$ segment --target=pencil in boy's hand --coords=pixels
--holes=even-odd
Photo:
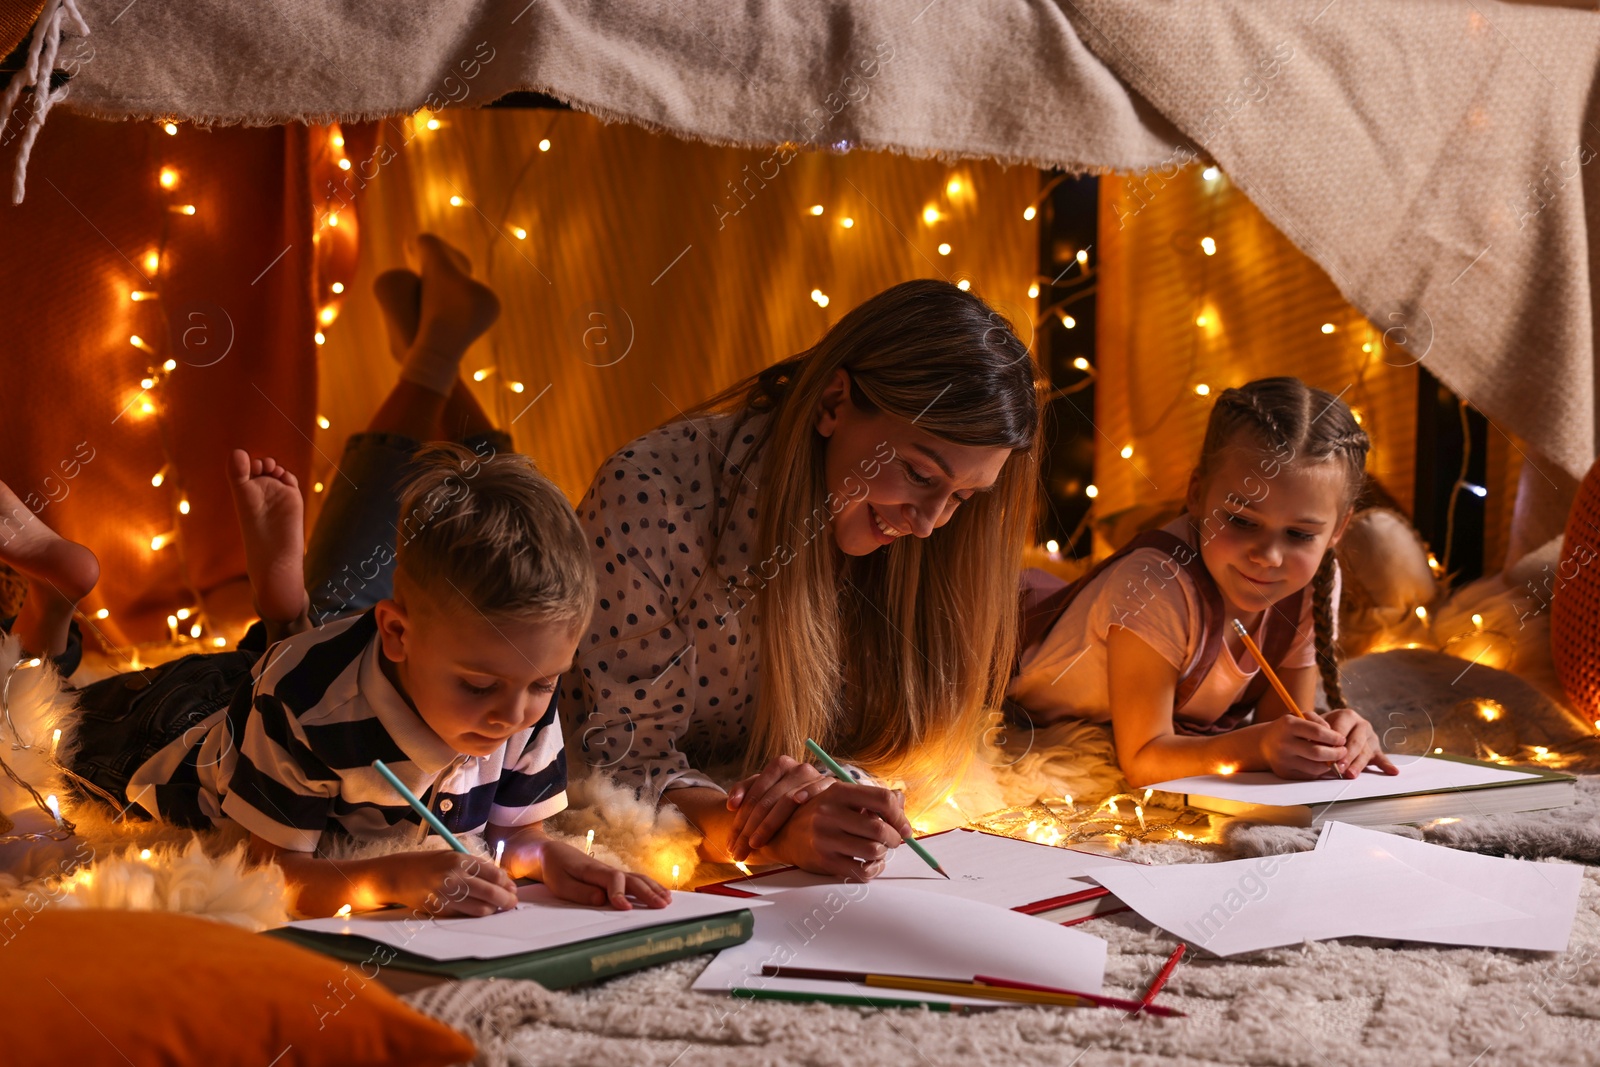
[[[399,779],[380,759],[375,759],[372,765],[406,801],[456,852],[469,853],[469,851],[443,824]]]
[[[856,777],[836,761],[812,739],[808,738],[805,743],[808,750],[821,761],[841,782],[857,783]],[[904,841],[928,866],[947,879],[951,878],[931,854],[911,836],[903,836]]]

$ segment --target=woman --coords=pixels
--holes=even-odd
[[[904,778],[917,793],[958,776],[975,745],[983,713],[1001,702],[1013,653],[1021,550],[1031,531],[1039,423],[1034,364],[1007,322],[974,295],[942,281],[915,280],[892,287],[851,311],[810,350],[778,364],[624,447],[602,466],[579,510],[596,561],[600,601],[566,705],[580,709],[568,737],[582,761],[676,807],[704,832],[710,858],[784,862],[839,876],[871,877],[910,828],[899,794],[886,788],[835,782],[799,760],[807,737],[879,778]],[[726,793],[706,770],[734,760],[747,776]]]

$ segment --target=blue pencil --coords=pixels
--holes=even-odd
[[[428,824],[456,851],[464,854],[470,852],[443,824],[400,780],[381,760],[374,760],[372,765]]]
[[[852,774],[835,760],[812,739],[808,738],[805,743],[810,752],[825,764],[839,780],[853,783],[857,781]],[[947,879],[950,877],[926,848],[911,837],[905,837],[904,841],[913,852],[935,871]]]

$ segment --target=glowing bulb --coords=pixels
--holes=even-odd
[[[948,243],[941,243],[937,248],[938,254],[945,256],[948,256],[952,250],[952,246]]]
[[[507,384],[511,391],[519,394],[523,392],[525,388],[524,384],[519,381],[512,381]]]
[[[744,860],[734,860],[732,864],[747,876],[750,872],[750,868],[745,864]]]
[[[151,849],[147,848],[143,848],[140,853],[140,859],[147,861],[150,859],[152,854]]]
[[[1099,494],[1099,490],[1097,486],[1091,483],[1085,487],[1084,491],[1086,496],[1091,499],[1096,498]]]
[[[1134,450],[1132,445],[1126,445],[1121,449],[1120,454],[1123,459],[1131,459]]]
[[[472,373],[473,381],[482,382],[493,372],[489,369],[480,369]]]
[[[1228,763],[1218,765],[1217,773],[1221,775],[1226,776],[1234,774],[1238,769],[1236,764]]]
[[[346,903],[335,912],[334,917],[339,918],[348,918],[352,913],[353,909],[351,903]]]
[[[1053,539],[1047,540],[1045,547],[1048,553],[1053,554],[1059,552],[1060,547],[1059,542]]]
[[[1025,221],[1032,221],[1036,216],[1037,212],[1035,207],[1030,205],[1023,211],[1023,217]]]
[[[853,227],[854,223],[853,218],[847,216],[841,219],[840,224],[842,227],[848,229]]]
[[[1147,828],[1143,813],[1143,809],[1141,805],[1135,805],[1135,814],[1140,825],[1141,831],[1146,831]]]
[[[1335,332],[1335,326],[1331,323],[1324,323],[1321,327],[1321,332],[1326,335]]]
[[[169,209],[176,213],[188,216],[192,216],[196,214],[196,209],[194,205],[190,204],[185,204],[176,206]]]
[[[160,257],[158,252],[154,251],[149,251],[144,258],[144,264],[147,273],[154,273],[158,270],[160,262]]]
[[[1107,803],[1109,812],[1113,815],[1119,814],[1119,808],[1118,810],[1116,799],[1114,798],[1109,799]]]
[[[154,379],[147,377],[140,380],[140,384],[142,389],[148,390],[154,387],[155,383]]]
[[[344,293],[345,288],[344,283],[335,281],[331,286],[331,292],[336,295]]]
[[[146,400],[141,403],[139,409],[141,413],[147,415],[154,412],[154,406],[150,401]]]
[[[1146,789],[1143,796],[1143,803],[1148,803],[1153,795],[1154,791],[1153,789]]]
[[[1502,718],[1505,712],[1504,706],[1497,701],[1487,699],[1477,700],[1477,708],[1479,716],[1486,722],[1493,722]]]
[[[959,178],[952,178],[947,184],[946,191],[948,195],[953,197],[961,194],[963,186]]]
[[[28,660],[26,664],[29,667],[36,667],[40,665],[41,661],[39,658],[35,657]]]
[[[1214,255],[1216,251],[1216,244],[1213,238],[1208,236],[1201,239],[1200,244],[1205,255],[1210,256]]]
[[[50,794],[45,799],[46,806],[48,807],[57,823],[61,822],[60,804],[55,794]]]
[[[1426,609],[1424,606],[1418,605],[1414,610],[1415,616],[1421,621],[1426,623],[1428,619],[1428,614]]]
[[[1210,386],[1204,383],[1200,383],[1195,386],[1195,393],[1200,396],[1207,396],[1210,392]]]
[[[177,171],[169,167],[164,167],[159,171],[158,180],[161,188],[168,190],[175,188],[178,183],[179,177]]]
[[[1070,811],[1075,811],[1075,807],[1072,796],[1069,794],[1065,794],[1063,798],[1066,805]]]
[[[175,630],[178,620],[176,614],[169,614],[167,618],[168,627]]]
[[[1089,362],[1084,356],[1079,356],[1073,359],[1072,366],[1079,371],[1087,371],[1091,367]]]
[[[816,216],[821,216],[825,210],[824,206],[820,204],[816,204],[811,206],[808,210],[811,215]]]
[[[156,473],[151,479],[151,483],[153,487],[158,487],[163,483],[165,475],[164,470]]]
[[[1436,747],[1433,751],[1434,754],[1442,754],[1444,750],[1442,747]]]
[[[538,143],[538,147],[541,152],[546,152],[550,150],[551,144],[549,139],[543,139]]]
[[[674,864],[672,868],[672,879],[676,889],[681,882],[680,869],[680,865]]]
[[[317,331],[314,335],[314,340],[315,344],[320,346],[325,343],[326,338],[323,332]]]
[[[1484,620],[1482,615],[1478,613],[1471,614],[1471,621],[1474,627],[1481,628],[1483,625]]]
[[[328,215],[326,220],[329,227],[336,228],[339,224],[339,215],[336,211]]]
[[[337,316],[337,310],[330,305],[322,308],[319,313],[319,321],[324,325],[331,325]]]
[[[110,614],[109,609],[102,608],[95,612],[96,618],[103,620],[109,617]]]
[[[1372,346],[1370,342],[1363,344],[1361,350],[1365,353],[1370,353],[1372,350]]]
[[[175,614],[175,618],[180,621],[187,620],[192,613],[189,608],[181,608]]]
[[[1061,314],[1060,319],[1063,327],[1067,329],[1074,329],[1077,324],[1076,318],[1068,314]]]
[[[962,291],[969,291],[971,286],[970,280],[963,278],[957,282],[957,288]]]
[[[213,646],[219,648],[226,647],[227,639],[221,636],[213,637]]]
[[[345,140],[341,134],[334,133],[331,138],[331,144],[336,148],[343,148],[345,144]]]
[[[1453,817],[1446,817],[1435,820],[1435,825],[1446,825],[1456,823],[1460,821],[1459,818]]]
[[[593,846],[595,835],[595,831],[591,829],[587,831],[585,848],[586,854],[592,855]]]
[[[151,537],[150,546],[153,551],[159,551],[167,542],[166,535],[157,535]]]
[[[134,302],[141,302],[156,299],[158,294],[151,291],[146,291],[132,290],[129,294],[130,300]]]
[[[453,206],[458,207],[462,205],[464,201],[459,195],[452,195],[449,199],[449,203]]]
[[[429,119],[425,124],[427,129],[431,131],[439,129],[441,125],[440,121],[436,119]]]
[[[1027,294],[1030,299],[1034,299],[1038,297],[1040,289],[1036,282],[1028,286]]]
[[[163,125],[164,132],[165,132],[170,136],[174,136],[178,133],[178,128],[174,123],[168,122]]]
[[[177,368],[177,363],[175,359],[170,358],[163,362],[162,367],[163,370],[169,373],[173,371]]]
[[[324,416],[319,414],[316,418],[317,426],[325,431],[331,427],[331,421]]]
[[[925,208],[922,215],[924,222],[930,225],[938,221],[941,216],[939,211],[934,207],[930,205]]]
[[[314,482],[313,491],[316,493],[321,493],[324,489],[324,483],[320,481]]]
[[[1086,264],[1089,257],[1086,250],[1080,250],[1076,253],[1075,260],[1081,265]]]
[[[528,237],[528,232],[525,228],[518,226],[514,226],[510,230],[518,240],[524,240]]]
[[[1536,756],[1541,759],[1548,757],[1549,753],[1549,749],[1544,746],[1533,746],[1533,750]]]
[[[1463,481],[1460,485],[1478,497],[1483,498],[1487,496],[1487,489],[1480,485]]]
[[[820,307],[824,308],[828,306],[829,300],[828,296],[819,289],[813,289],[810,294],[811,299]]]
[[[191,509],[189,501],[185,498],[180,500],[178,507],[180,514],[184,515],[188,515]]]
[[[1219,177],[1220,173],[1219,168],[1212,166],[1204,169],[1202,173],[1202,178],[1208,182],[1214,181]]]
[[[1357,425],[1362,425],[1364,422],[1364,417],[1359,409],[1352,408],[1351,411],[1352,417]]]
[[[1207,326],[1209,322],[1209,316],[1202,314],[1195,319],[1196,326],[1201,327]]]
[[[350,170],[352,165],[349,159],[343,158],[338,161],[338,168],[346,171]]]

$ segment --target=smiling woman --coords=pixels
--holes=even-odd
[[[579,652],[579,679],[569,703],[581,709],[568,734],[587,764],[680,807],[706,833],[708,855],[799,863],[811,869],[870,876],[909,827],[898,793],[837,782],[796,761],[808,737],[876,775],[904,779],[912,789],[957,778],[975,746],[981,713],[1001,700],[1015,639],[1017,574],[1032,515],[1039,419],[1033,360],[1008,323],[975,296],[943,281],[917,280],[892,287],[851,311],[813,347],[712,398],[692,415],[640,437],[606,461],[579,509],[599,576],[599,609]],[[712,775],[748,775],[726,795]]]

